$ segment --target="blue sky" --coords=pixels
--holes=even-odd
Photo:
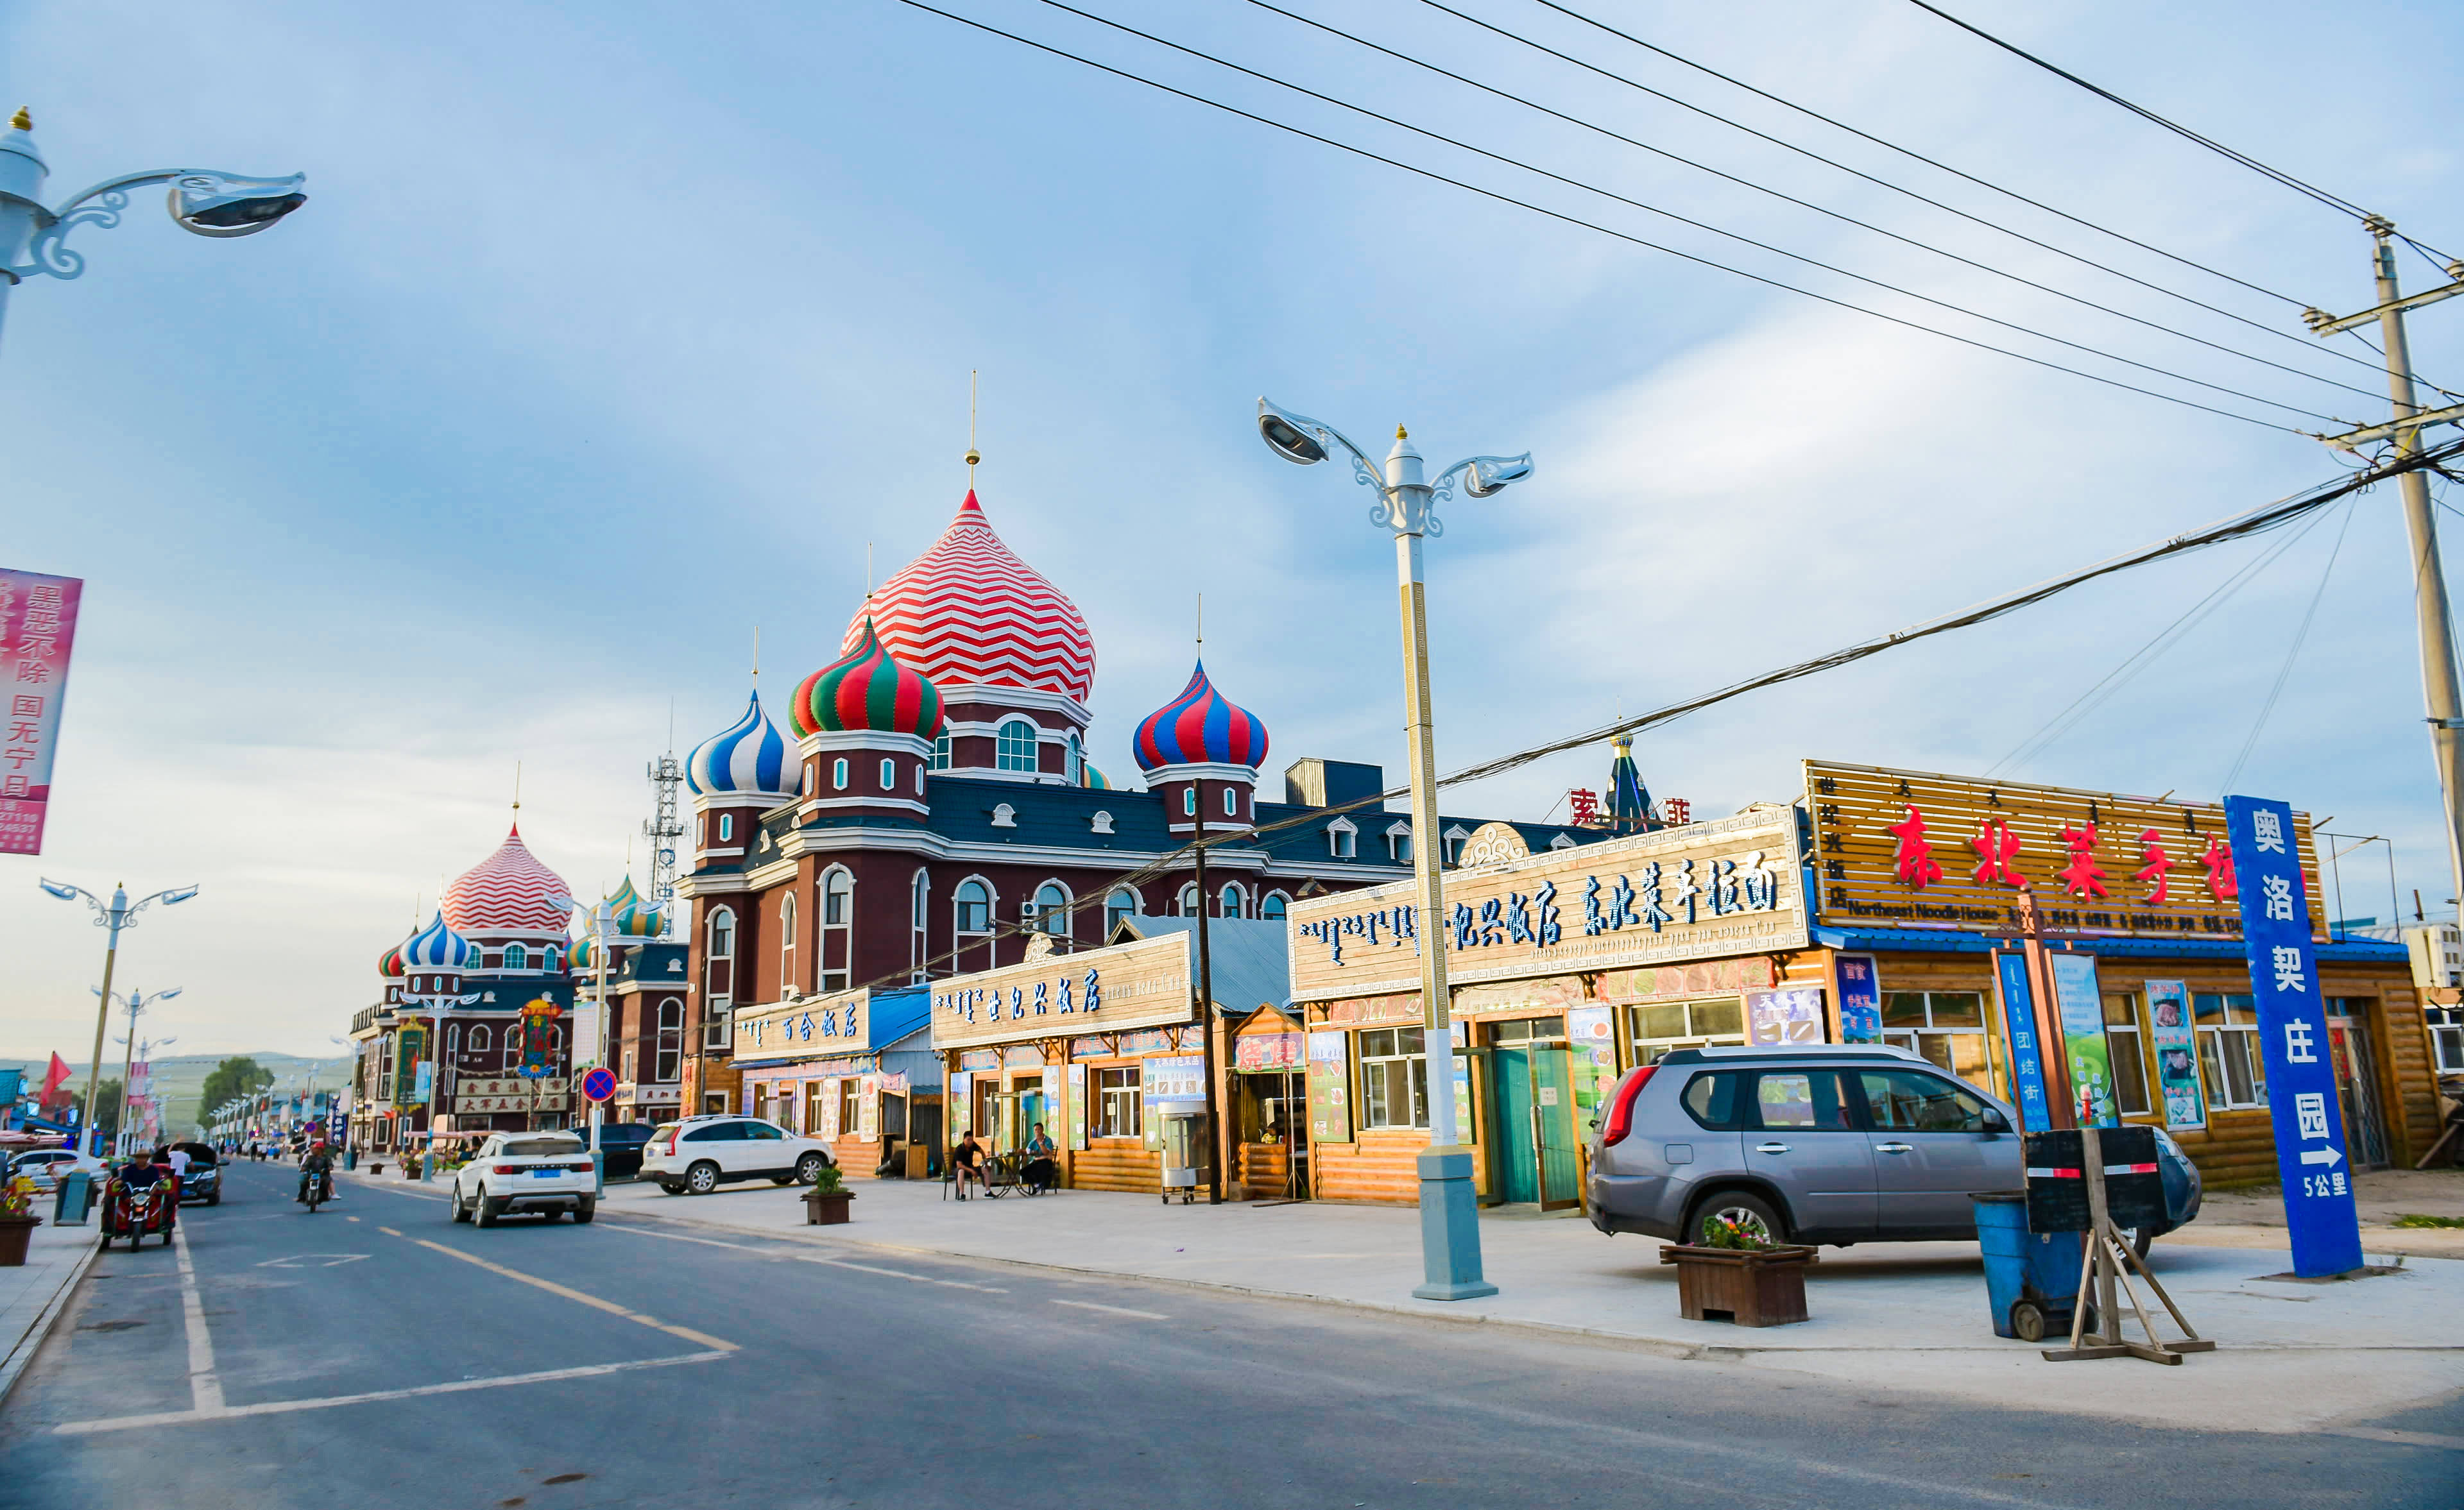
[[[931,542],[962,491],[968,370],[982,370],[982,497],[1005,538],[1081,604],[1098,639],[1096,759],[1124,778],[1132,726],[1186,680],[1194,595],[1206,594],[1210,671],[1273,731],[1272,769],[1310,754],[1401,763],[1390,552],[1346,477],[1277,463],[1248,427],[1261,392],[1379,445],[1404,420],[1431,459],[1532,449],[1538,476],[1490,503],[1457,503],[1430,554],[1441,765],[1463,765],[1969,602],[2335,474],[2320,446],[1908,333],[1358,160],[877,0],[822,6],[197,8],[20,3],[0,9],[0,106],[31,105],[56,197],[146,165],[308,173],[312,204],[271,234],[221,244],[178,235],[144,196],[119,230],[77,232],[89,274],[18,288],[0,339],[0,501],[10,564],[88,579],[48,852],[0,877],[2,1051],[83,1053],[99,940],[33,878],[206,888],[129,937],[121,981],[188,989],[151,1024],[192,1049],[319,1050],[375,992],[372,959],[502,834],[517,760],[532,847],[583,892],[614,885],[648,800],[643,762],[724,726],[740,706],[755,624],[774,699],[828,658],[864,588]],[[2366,240],[2351,224],[1898,4],[1595,5],[1644,36],[1851,122],[2262,285],[2341,311],[2368,303]],[[1970,18],[2453,248],[2456,30],[2440,13],[2395,6],[1969,4]],[[2009,621],[1686,720],[1639,746],[1647,779],[1707,813],[1789,795],[1803,756],[1982,773],[2265,543],[2139,571]],[[1777,245],[2193,375],[2363,420],[2385,405],[2132,328],[1499,103],[1231,0],[1088,8]],[[2393,840],[2403,897],[2448,895],[2394,493],[2357,503],[2313,632],[2238,784]],[[2380,392],[2368,372],[2089,273],[1398,0],[1290,0],[1292,9],[1899,231]],[[2339,515],[2014,777],[2142,792],[2216,793],[2319,586]],[[950,0],[988,22],[1691,252],[1913,314],[1917,307],[1173,56],[1028,0]],[[1462,8],[1770,131],[2299,335],[2298,311],[2015,207],[1513,0]],[[1452,808],[1533,817],[1605,770],[1605,750],[1561,756],[1449,799]],[[2355,88],[2321,67],[2318,35],[2403,34],[2394,87]],[[2464,317],[2431,310],[2413,324],[2425,374],[2464,374]],[[2346,914],[2387,913],[2383,860],[2346,864]]]

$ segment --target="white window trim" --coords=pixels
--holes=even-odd
[[[1249,890],[1239,882],[1227,882],[1218,888],[1217,907],[1222,908],[1224,895],[1228,892],[1232,899],[1231,909],[1222,914],[1236,919],[1248,917]]]
[[[1397,864],[1410,864],[1409,846],[1412,831],[1409,822],[1398,820],[1389,825],[1382,833],[1389,845],[1390,860]]]
[[[896,763],[893,758],[886,756],[879,761],[879,783],[882,791],[886,793],[896,791]]]
[[[1111,835],[1114,833],[1113,817],[1108,810],[1097,810],[1090,818],[1091,832],[1098,835]]]
[[[1347,817],[1339,816],[1328,824],[1325,831],[1328,837],[1331,859],[1356,859],[1356,842],[1358,827]]]
[[[996,804],[993,809],[990,823],[992,827],[1013,828],[1017,826],[1015,819],[1016,808],[1011,804],[1004,802]]]
[[[1039,884],[1031,894],[1026,908],[1033,915],[1025,920],[1032,926],[1040,923],[1048,911],[1041,899],[1046,887],[1058,889],[1062,898],[1060,908],[1064,921],[1061,931],[1053,936],[1067,940],[1073,936],[1075,912],[1070,909],[1075,900],[1073,890],[1056,876]]]
[[[959,948],[967,947],[967,940],[991,940],[998,925],[1000,905],[1000,889],[980,874],[970,874],[954,886],[951,895],[954,944]],[[959,927],[957,910],[962,894],[970,883],[980,886],[986,894],[985,929],[979,930],[970,930]]]
[[[1265,909],[1267,902],[1280,900],[1285,909],[1284,916],[1287,917],[1292,899],[1288,894],[1280,888],[1276,888],[1269,891],[1260,899],[1258,916],[1263,919],[1267,916]]]
[[[1471,837],[1471,833],[1458,825],[1448,825],[1441,835],[1441,853],[1446,866],[1459,866],[1463,848]]]
[[[1016,775],[1032,775],[1040,771],[1041,728],[1031,720],[1015,716],[999,721],[995,730],[995,771]],[[1004,764],[1005,760],[1015,757],[1004,755],[1001,746],[1008,731],[1023,727],[1030,732],[1027,758],[1029,763],[1023,767]]]
[[[838,756],[832,762],[832,789],[838,791],[846,791],[850,784],[850,761],[845,756]]]

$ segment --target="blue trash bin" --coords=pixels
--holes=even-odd
[[[60,1176],[56,1189],[54,1225],[57,1227],[85,1225],[93,1203],[94,1184],[90,1171],[82,1169],[72,1169]]]
[[[2067,1332],[2072,1323],[2084,1247],[2083,1233],[2035,1234],[2028,1230],[2025,1193],[1973,1193],[1970,1197],[1987,1278],[1993,1328],[1997,1336],[2035,1341],[2057,1332]]]

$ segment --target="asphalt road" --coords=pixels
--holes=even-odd
[[[2340,1437],[2177,1433],[1931,1399],[1716,1363],[1694,1363],[1346,1311],[792,1239],[728,1239],[652,1220],[451,1225],[442,1202],[394,1188],[356,1188],[314,1216],[292,1202],[289,1167],[240,1163],[221,1207],[184,1215],[182,1247],[109,1252],[0,1417],[0,1505],[30,1510],[334,1509],[583,1510],[586,1507],[1068,1507],[1702,1505],[1720,1507],[2348,1506],[2453,1508],[2464,1452]],[[2409,1413],[2409,1430],[2464,1436],[2464,1407]]]

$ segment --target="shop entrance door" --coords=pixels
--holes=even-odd
[[[1531,1112],[1537,1157],[1537,1198],[1542,1211],[1564,1210],[1580,1204],[1579,1162],[1574,1130],[1571,1055],[1565,1046],[1543,1046],[1535,1043],[1529,1051]]]
[[[1497,1046],[1491,1050],[1491,1146],[1497,1152],[1495,1167],[1499,1197],[1506,1203],[1536,1203],[1541,1199],[1539,1164],[1532,1114],[1534,1101],[1530,1063],[1533,1051],[1527,1046]]]
[[[2340,1099],[2348,1124],[2348,1145],[2355,1169],[2383,1168],[2389,1162],[2385,1126],[2378,1103],[2375,1059],[2365,1024],[2352,1018],[2330,1018],[2329,1028]]]

